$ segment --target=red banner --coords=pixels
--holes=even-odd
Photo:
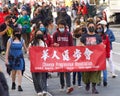
[[[31,72],[66,72],[89,71],[93,71],[104,70],[106,67],[106,55],[104,46],[101,43],[100,45],[90,46],[81,46],[63,47],[46,47],[48,48],[42,47],[31,47],[29,51],[30,51],[30,58],[31,68]]]

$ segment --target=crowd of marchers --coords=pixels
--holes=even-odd
[[[25,4],[21,6],[21,11],[18,11],[18,9],[16,5],[9,7],[7,6],[3,7],[2,12],[0,12],[1,17],[0,18],[0,50],[2,55],[5,55],[5,63],[8,74],[11,75],[11,89],[8,89],[8,86],[3,73],[0,69],[0,96],[9,96],[9,90],[15,90],[17,85],[17,90],[21,92],[22,92],[24,88],[22,86],[22,79],[25,69],[26,63],[25,65],[24,54],[25,53],[30,53],[28,51],[31,46],[54,47],[75,46],[90,46],[100,44],[102,43],[105,47],[106,53],[106,62],[108,62],[110,66],[111,70],[112,76],[114,79],[116,77],[114,65],[112,59],[112,42],[116,41],[112,31],[109,27],[109,24],[102,17],[96,16],[96,18],[90,17],[88,16],[87,11],[87,6],[83,3],[79,8],[73,1],[72,8],[72,16],[68,15],[66,7],[62,7],[57,10],[57,15],[56,19],[52,14],[52,9],[49,5],[42,1],[42,5],[36,4],[33,6],[28,5],[30,4]],[[60,79],[60,91],[62,91],[66,90],[67,95],[73,91],[74,91],[74,85],[77,85],[80,89],[82,86],[81,82],[83,81],[85,85],[85,90],[88,91],[92,88],[92,94],[99,94],[99,89],[96,88],[96,86],[100,86],[102,83],[106,87],[108,83],[107,72],[107,67],[106,69],[101,71],[75,72],[60,72],[59,71],[58,76]],[[47,85],[47,81],[49,75],[51,75],[47,72],[31,72],[33,81],[34,88],[38,96],[45,96],[48,94]],[[103,74],[103,78],[101,77],[101,73]],[[66,39],[61,39],[64,38]]]

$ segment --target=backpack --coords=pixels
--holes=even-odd
[[[22,33],[26,33],[27,31],[30,27],[28,23],[29,21],[29,17],[27,16],[24,20],[24,22],[28,22],[26,23],[22,26]]]

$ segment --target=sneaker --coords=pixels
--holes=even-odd
[[[115,78],[119,75],[114,74],[112,74],[112,78]]]
[[[5,55],[5,51],[2,51],[1,54],[4,55]]]
[[[61,93],[62,92],[66,90],[63,88],[60,89]]]
[[[103,86],[106,87],[107,86],[107,82],[105,81],[103,81]]]
[[[41,92],[44,94],[41,96],[47,96],[47,92],[45,91]]]
[[[79,85],[78,88],[82,88],[84,86]]]
[[[15,90],[16,89],[16,85],[14,81],[12,84],[12,88],[10,89]]]
[[[78,85],[73,85],[73,87],[76,87]]]
[[[19,85],[18,87],[18,91],[23,91],[22,87]]]
[[[43,96],[43,94],[44,93],[40,92],[36,94],[39,96]]]
[[[61,92],[66,90],[64,88],[62,85],[60,90]]]
[[[72,92],[74,90],[73,87],[69,87],[69,89],[68,87],[66,93],[68,94]]]

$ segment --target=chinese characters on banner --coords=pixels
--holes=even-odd
[[[31,68],[31,72],[66,72],[83,71],[91,71],[104,70],[106,67],[106,55],[104,46],[101,43],[100,45],[88,46],[81,46],[63,47],[46,47],[48,48],[42,47],[31,47],[29,51],[30,51],[30,58]]]

